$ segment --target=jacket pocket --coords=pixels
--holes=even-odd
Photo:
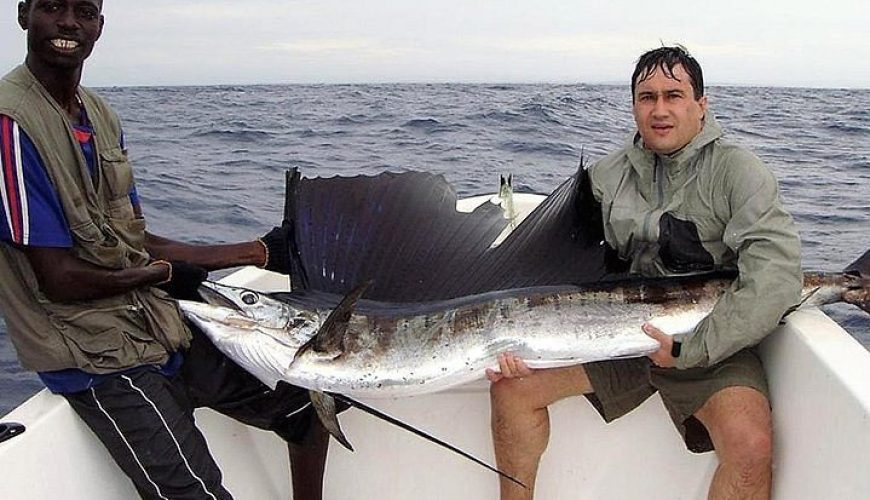
[[[715,259],[706,247],[707,240],[701,236],[696,220],[686,220],[676,217],[672,213],[668,212],[662,215],[659,222],[659,255],[664,266],[670,271],[676,273],[689,273],[710,271],[714,269]]]

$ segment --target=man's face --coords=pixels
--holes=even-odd
[[[669,154],[677,151],[684,147],[699,133],[703,126],[703,119],[707,104],[706,95],[696,100],[694,96],[690,77],[681,65],[676,65],[673,70],[673,75],[676,79],[668,77],[660,66],[647,79],[636,84],[633,106],[634,117],[645,148],[660,154]]]
[[[92,51],[95,43],[101,34],[103,23],[101,12],[102,0],[32,0],[18,4],[18,20],[21,27],[28,32],[28,63],[61,69],[72,69],[79,68]]]

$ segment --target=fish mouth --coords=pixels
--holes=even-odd
[[[223,307],[241,312],[241,308],[235,302],[220,291],[220,285],[217,284],[210,281],[205,281],[199,286],[198,291],[207,304]]]
[[[182,300],[178,302],[181,309],[187,317],[204,329],[209,328],[209,325],[221,325],[225,327],[247,329],[257,328],[257,321],[235,310],[215,305],[194,301]]]

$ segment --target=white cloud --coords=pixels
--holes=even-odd
[[[511,52],[565,53],[584,54],[599,54],[612,55],[619,54],[626,50],[635,49],[636,42],[630,39],[611,36],[601,36],[577,34],[573,35],[535,36],[524,38],[479,38],[472,40],[475,45],[482,48],[489,48]]]
[[[310,39],[285,42],[276,42],[256,47],[254,49],[263,52],[282,52],[306,56],[313,55],[322,56],[326,55],[341,56],[346,59],[351,59],[357,57],[364,57],[372,59],[386,59],[422,53],[423,51],[409,47],[402,47],[390,46],[377,40],[370,39],[342,38],[334,38],[332,39]]]

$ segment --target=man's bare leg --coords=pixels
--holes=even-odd
[[[763,394],[749,387],[729,387],[714,394],[695,415],[706,427],[714,444],[719,464],[710,487],[708,499],[713,500],[736,499],[768,500],[771,494],[772,470],[772,428],[769,402]]]
[[[533,498],[535,481],[541,457],[547,446],[549,438],[549,416],[547,406],[566,397],[593,392],[583,366],[531,371],[522,365],[518,371],[507,368],[503,358],[500,362],[504,376],[490,374],[491,386],[491,427],[497,465],[500,469],[522,481],[528,488],[527,490],[504,478],[500,479],[501,500],[529,500]],[[510,357],[509,365],[516,362]]]
[[[293,493],[293,500],[322,500],[323,480],[329,442],[329,434],[316,418],[302,443],[288,443]]]

